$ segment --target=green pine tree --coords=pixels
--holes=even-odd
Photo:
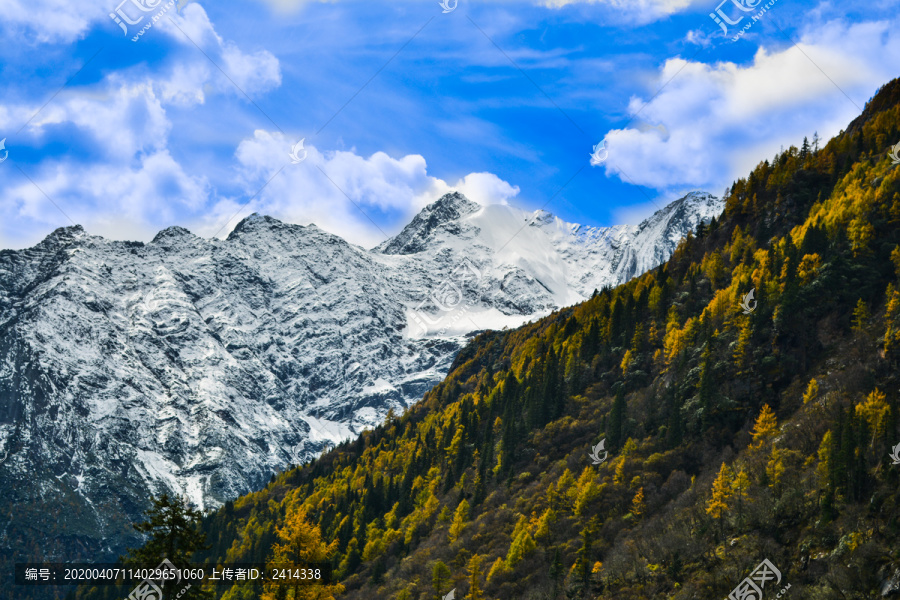
[[[151,496],[152,507],[143,513],[147,520],[133,525],[134,529],[146,536],[146,542],[141,548],[129,549],[124,560],[125,564],[141,568],[154,569],[166,559],[180,569],[187,569],[191,567],[191,560],[196,552],[208,549],[206,545],[206,535],[200,529],[201,513],[193,507],[183,498],[165,493],[158,498]],[[201,590],[199,585],[193,584],[179,596],[179,600],[195,600],[212,598],[212,594]],[[178,593],[182,588],[180,587],[172,593]]]

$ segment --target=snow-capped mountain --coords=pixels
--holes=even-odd
[[[481,329],[514,326],[590,296],[594,289],[617,284],[664,261],[687,232],[722,211],[717,198],[696,192],[674,202],[638,226],[591,228],[566,223],[546,212],[528,213],[505,205],[481,206],[453,193],[426,207],[399,235],[368,251],[313,226],[290,225],[257,214],[244,219],[225,240],[200,238],[177,226],[162,231],[149,243],[108,241],[76,226],[57,230],[33,249],[0,252],[0,511],[9,518],[0,532],[0,549],[21,546],[23,540],[58,540],[46,553],[62,560],[74,547],[117,550],[150,492],[176,491],[209,508],[262,485],[274,471],[308,460],[327,446],[381,422],[389,409],[403,410],[443,377],[468,334]]]

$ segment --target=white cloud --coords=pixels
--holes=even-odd
[[[207,178],[189,174],[162,148],[138,154],[138,159],[87,165],[71,160],[45,163],[29,175],[37,185],[24,179],[4,191],[5,201],[0,207],[0,222],[20,224],[15,231],[6,230],[5,247],[32,246],[54,228],[70,224],[54,204],[90,233],[114,239],[150,240],[163,227],[179,224],[202,236],[226,236],[240,220],[253,212],[271,215],[284,221],[306,225],[313,223],[352,242],[371,248],[385,239],[385,233],[394,234],[422,207],[454,189],[483,204],[505,203],[520,190],[490,173],[471,173],[453,184],[429,175],[424,157],[415,154],[393,159],[382,151],[365,158],[349,151],[321,152],[314,146],[306,143],[307,159],[299,164],[291,164],[289,154],[293,142],[279,133],[258,130],[235,151],[235,181],[230,183],[246,191],[241,197],[220,197]],[[247,205],[246,199],[263,190]],[[368,217],[375,219],[381,226],[374,225]]]
[[[118,34],[120,30],[110,16],[118,7],[133,18],[143,14],[142,21],[136,25],[128,25],[127,37],[123,37],[121,43],[132,43],[131,38],[155,15],[162,11],[165,16],[154,23],[152,28],[144,32],[144,37],[151,36],[158,28],[195,53],[194,42],[205,51],[246,94],[265,92],[281,85],[281,71],[278,59],[268,51],[260,49],[253,52],[244,52],[233,43],[223,39],[217,34],[201,4],[192,3],[184,7],[180,16],[174,7],[167,9],[167,0],[84,0],[77,2],[66,0],[3,0],[3,25],[9,28],[7,43],[70,43],[86,36],[92,26],[99,24]],[[182,102],[203,102],[202,84],[211,79],[212,71],[206,59],[202,55],[173,66],[173,75],[167,83],[171,88],[164,93],[164,98]],[[231,82],[219,81],[215,91],[236,92]],[[154,7],[149,12],[143,13],[136,9],[134,2]],[[223,79],[215,68],[217,79]],[[170,22],[170,17],[178,27]]]
[[[70,42],[83,37],[92,22],[105,18],[109,20],[108,13],[114,9],[116,5],[108,0],[86,0],[79,2],[72,2],[68,0],[3,0],[3,25],[24,29],[21,35],[25,39],[41,43]]]
[[[507,204],[520,193],[520,188],[501,179],[493,173],[482,172],[469,174],[452,186],[440,180],[436,180],[435,185],[430,192],[431,196],[436,197],[452,191],[458,191],[471,200],[483,205],[496,204]]]
[[[224,39],[217,34],[205,10],[198,4],[189,4],[183,10],[181,16],[170,14],[174,24],[165,19],[159,21],[162,25],[162,29],[175,40],[190,48],[196,43],[227,75],[230,80],[218,81],[218,91],[238,93],[232,87],[236,85],[247,94],[264,93],[281,85],[282,79],[280,64],[277,58],[269,51],[261,49],[251,53],[245,52],[233,43]],[[204,76],[203,82],[210,77],[206,74],[213,71],[218,75],[218,69],[210,68],[206,59],[201,56],[202,71],[189,72],[184,70],[176,72],[180,75],[200,75]],[[197,80],[186,79],[183,86],[192,89],[198,89]]]
[[[179,30],[162,18],[157,24],[189,48],[184,58],[178,57],[149,74],[143,65],[112,73],[98,83],[84,87],[70,87],[45,106],[26,103],[0,106],[0,125],[5,131],[31,119],[21,135],[10,141],[13,162],[17,157],[17,146],[53,144],[63,131],[68,151],[61,156],[46,155],[37,166],[22,165],[34,184],[14,172],[5,179],[0,214],[5,246],[23,246],[35,243],[53,228],[69,224],[54,203],[90,232],[118,239],[135,236],[145,240],[162,227],[179,223],[186,216],[201,212],[209,200],[212,189],[206,176],[190,174],[169,154],[169,138],[173,125],[167,113],[167,105],[182,106],[203,103],[207,94],[217,92],[238,93]],[[185,7],[183,18],[171,13],[172,18],[226,70],[232,79],[248,93],[265,92],[282,82],[277,58],[265,51],[245,53],[216,34],[203,8],[196,4]],[[38,13],[50,6],[42,1],[35,6]]]
[[[256,91],[261,93],[277,87],[281,84],[281,74],[278,59],[268,51],[260,50],[250,54],[244,53],[233,44],[224,44],[222,52],[224,63],[223,68],[236,85],[245,91],[250,90]]]
[[[244,217],[253,212],[271,215],[284,221],[306,225],[311,223],[363,246],[374,246],[406,224],[413,214],[445,193],[455,190],[480,203],[505,203],[519,192],[518,188],[489,173],[472,173],[452,184],[428,174],[425,158],[417,154],[394,158],[381,151],[365,158],[352,151],[323,152],[306,142],[307,157],[301,164],[291,164],[289,154],[293,142],[279,133],[257,130],[252,138],[242,142],[237,149],[236,158],[241,167],[241,186],[248,190],[258,189],[284,166],[259,195],[242,210],[238,199],[219,199],[207,213],[193,220],[192,229],[201,236],[225,235]],[[239,210],[238,215],[221,231],[222,225]],[[371,218],[382,225],[373,225]]]
[[[743,66],[728,62],[709,64],[670,58],[659,72],[658,85],[669,84],[645,107],[643,99],[633,98],[628,111],[652,127],[633,125],[626,129],[610,131],[605,138],[609,149],[608,174],[624,173],[623,180],[663,190],[692,186],[717,191],[744,175],[761,160],[817,131],[823,139],[833,136],[858,114],[863,103],[880,85],[894,77],[894,58],[900,51],[900,37],[892,33],[893,25],[883,21],[848,25],[840,20],[811,26],[797,46],[776,50],[759,49],[750,65]]]
[[[97,148],[103,151],[107,158],[116,162],[127,160],[138,153],[154,151],[164,148],[171,125],[151,82],[127,83],[121,77],[114,75],[107,80],[105,90],[89,93],[67,95],[63,101],[48,105],[28,125],[29,132],[41,137],[49,126],[64,124],[73,125],[94,138]]]

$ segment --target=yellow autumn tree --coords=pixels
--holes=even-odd
[[[556,513],[552,508],[547,508],[539,519],[537,523],[534,537],[539,540],[545,540],[550,537],[551,525],[556,521],[557,517]]]
[[[492,565],[488,573],[486,581],[489,583],[496,577],[499,575],[509,572],[509,568],[507,566],[505,561],[499,556]]]
[[[900,326],[898,326],[898,316],[900,316],[900,292],[897,291],[892,284],[889,284],[886,292],[887,304],[885,314],[885,325],[884,346],[885,354],[889,360],[896,360],[900,354]]]
[[[467,596],[468,600],[484,600],[484,595],[481,588],[482,568],[483,558],[475,553],[468,562],[467,567],[469,578],[469,591]]]
[[[714,289],[718,288],[725,275],[725,266],[721,255],[717,251],[705,256],[701,263],[701,270],[709,281],[711,282]]]
[[[819,388],[817,380],[814,378],[811,379],[803,396],[803,403],[806,404],[818,398]]]
[[[637,492],[632,501],[632,505],[631,512],[635,517],[641,517],[645,510],[643,487],[640,487]]]
[[[865,218],[856,218],[851,221],[847,229],[847,233],[851,243],[851,247],[856,257],[867,252],[870,243],[874,236],[875,230],[871,223]]]
[[[267,564],[267,571],[282,568],[299,569],[317,563],[328,563],[337,548],[337,540],[327,545],[323,539],[319,527],[309,522],[304,507],[297,505],[289,508],[283,525],[277,528],[278,543],[274,545],[272,558]],[[267,600],[334,600],[335,595],[343,593],[344,588],[340,583],[326,584],[306,584],[297,582],[292,584],[278,583],[280,584],[266,583],[261,598]]]
[[[453,520],[449,529],[448,537],[451,543],[458,539],[469,518],[469,504],[465,498],[459,504],[454,514]]]
[[[857,303],[854,309],[852,322],[853,324],[853,329],[859,331],[863,330],[871,317],[866,303],[860,298]]]
[[[511,536],[512,542],[506,558],[506,564],[508,568],[512,569],[526,556],[533,552],[536,547],[536,543],[530,533],[528,520],[522,515],[519,519]]]
[[[723,462],[719,472],[712,486],[712,495],[707,505],[706,512],[715,519],[721,519],[730,508],[728,502],[732,495],[733,483],[733,473],[729,466]]]
[[[613,483],[617,485],[621,485],[623,483],[625,475],[624,472],[625,458],[624,456],[620,456],[615,459],[616,465],[614,469]]]
[[[601,491],[595,483],[596,471],[586,466],[576,485],[577,491],[577,495],[575,499],[573,511],[576,516],[580,516],[583,512],[596,498]]]
[[[777,431],[777,418],[770,406],[765,403],[755,423],[752,431],[753,445],[756,448],[761,448],[765,441]]]
[[[895,273],[899,279],[900,277],[900,244],[892,250],[890,257],[893,264],[895,268]]]
[[[750,355],[752,348],[751,343],[752,327],[750,318],[745,318],[739,321],[739,328],[738,339],[733,352],[733,358],[735,367],[739,370],[743,369]]]
[[[746,471],[742,468],[740,468],[734,477],[731,483],[731,490],[732,496],[736,498],[736,502],[738,510],[738,517],[742,522],[743,516],[743,511],[744,499],[750,486],[750,481]]]
[[[818,450],[818,463],[816,469],[817,476],[819,479],[819,485],[824,488],[829,479],[829,473],[831,469],[832,451],[832,433],[829,429],[824,435]]]
[[[866,400],[855,407],[855,411],[858,417],[865,419],[873,435],[873,439],[876,439],[884,433],[887,426],[887,420],[890,409],[885,400],[885,394],[876,388],[867,396]]]
[[[815,279],[821,267],[821,257],[817,254],[806,254],[801,260],[797,273],[799,279],[802,285],[806,285]]]
[[[779,495],[782,487],[782,476],[785,470],[784,460],[785,451],[779,449],[773,446],[771,454],[767,463],[766,472],[769,487]]]

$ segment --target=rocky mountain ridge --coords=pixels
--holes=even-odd
[[[676,201],[640,225],[592,228],[569,224],[545,212],[528,213],[508,206],[480,206],[452,193],[424,209],[400,234],[369,251],[313,226],[293,225],[255,214],[240,222],[226,240],[199,238],[180,226],[165,229],[149,243],[107,241],[76,226],[57,230],[34,248],[0,253],[0,503],[14,525],[0,531],[0,547],[14,549],[25,540],[57,540],[45,553],[62,559],[76,548],[116,548],[130,533],[129,523],[141,510],[148,492],[176,491],[209,508],[261,486],[275,471],[310,459],[327,447],[381,421],[390,409],[401,411],[442,379],[467,336],[477,330],[515,326],[591,296],[593,290],[621,282],[664,261],[687,232],[722,211],[720,200],[697,192]],[[69,507],[54,520],[46,508]]]

